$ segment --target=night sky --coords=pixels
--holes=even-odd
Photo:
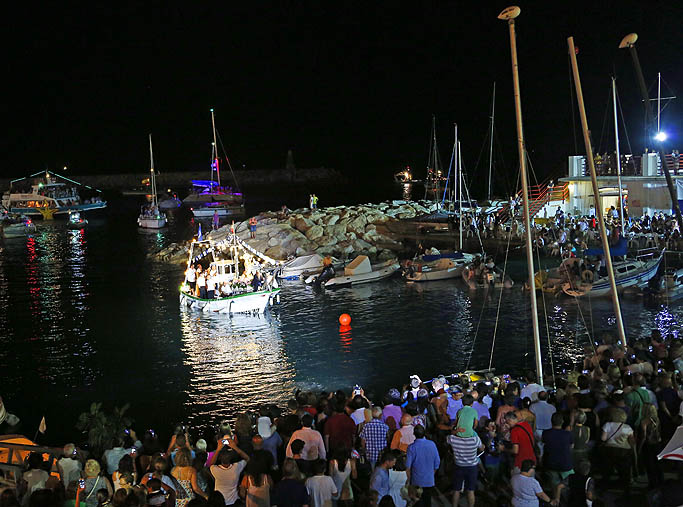
[[[2,106],[5,126],[2,138],[3,178],[68,165],[70,174],[129,172],[147,170],[147,132],[153,132],[157,165],[161,172],[208,168],[211,130],[209,108],[215,107],[217,126],[235,166],[254,169],[283,167],[287,150],[293,149],[297,167],[335,167],[349,175],[389,175],[407,163],[422,172],[426,164],[431,115],[436,114],[440,148],[445,164],[449,156],[454,122],[459,124],[465,162],[472,176],[486,136],[493,80],[497,82],[497,150],[507,166],[499,170],[499,180],[516,177],[516,144],[507,23],[495,19],[508,2],[337,2],[279,2],[204,3],[142,2],[80,8],[33,5],[6,18],[5,75],[9,89]],[[522,2],[517,25],[523,107],[528,148],[537,175],[564,174],[567,155],[575,153],[566,37],[574,35],[594,145],[602,151],[613,150],[611,118],[603,127],[612,72],[616,72],[631,145],[636,153],[644,148],[642,108],[629,53],[617,47],[623,35],[637,31],[639,55],[653,98],[656,94],[656,74],[659,70],[667,84],[662,93],[680,95],[683,81],[683,3],[643,1],[590,2]],[[683,96],[664,110],[663,121],[679,149],[682,126]],[[475,193],[482,194],[485,156],[475,177]],[[624,133],[622,151],[628,151]],[[580,131],[576,132],[582,153]]]

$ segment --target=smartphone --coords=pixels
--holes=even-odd
[[[587,370],[583,370],[582,372],[583,374],[587,374],[590,372]]]
[[[80,479],[79,482],[79,488],[81,489],[85,489],[86,484],[84,479]]]
[[[226,439],[223,439],[222,442],[223,445],[228,445],[229,443],[230,442]]]
[[[614,363],[615,362],[614,358],[610,358],[609,361],[610,363]]]
[[[137,451],[136,448],[132,448],[130,452],[131,456],[132,455],[136,454]]]

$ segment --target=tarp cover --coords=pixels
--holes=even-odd
[[[610,247],[610,257],[621,256],[625,256],[627,253],[627,247],[628,243],[626,238],[622,237],[617,245]],[[604,255],[604,250],[601,248],[592,248],[584,251],[584,256],[600,256]]]
[[[345,275],[348,276],[370,273],[372,269],[370,262],[367,256],[363,255],[360,255],[353,260],[349,265],[345,267]]]

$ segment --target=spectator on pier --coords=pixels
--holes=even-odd
[[[407,451],[406,470],[409,481],[411,485],[422,488],[423,492],[422,497],[423,506],[431,507],[431,499],[434,495],[435,477],[435,473],[439,468],[441,462],[436,445],[433,441],[425,438],[425,430],[424,426],[419,425],[414,427],[415,442],[409,446]]]
[[[388,440],[389,427],[381,420],[382,414],[382,408],[378,406],[372,407],[372,420],[364,424],[360,434],[361,439],[366,452],[366,456],[373,469],[380,455],[388,445],[387,438]]]

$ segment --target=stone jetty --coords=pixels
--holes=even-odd
[[[433,211],[433,203],[400,200],[381,203],[330,207],[312,210],[307,208],[297,209],[286,214],[279,212],[263,212],[256,216],[258,222],[254,239],[250,238],[248,219],[235,224],[235,230],[239,237],[256,249],[275,259],[284,260],[291,257],[314,253],[334,256],[341,259],[349,259],[362,254],[379,261],[395,258],[403,248],[400,238],[391,230],[391,226],[401,220],[408,220]],[[173,244],[154,255],[157,259],[169,262],[185,262],[187,257],[187,245]],[[231,225],[229,224],[207,234],[211,240],[219,241],[229,235]]]

